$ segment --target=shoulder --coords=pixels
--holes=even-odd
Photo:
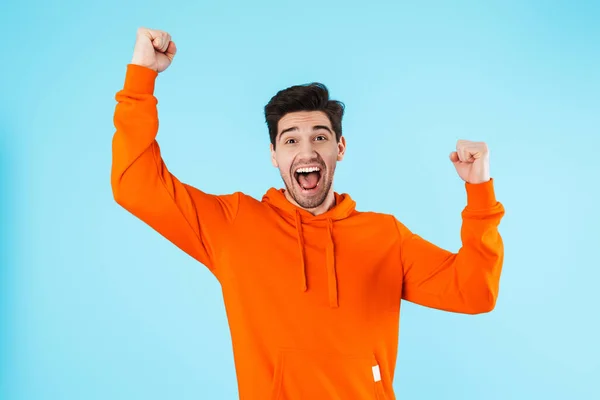
[[[355,211],[351,217],[362,226],[367,226],[371,229],[375,229],[379,231],[384,231],[386,235],[391,235],[401,240],[406,237],[412,234],[411,230],[393,214],[373,211]]]
[[[383,228],[392,229],[397,229],[395,224],[400,223],[393,214],[373,211],[364,211],[356,210],[348,217],[356,222],[363,223],[369,225],[379,226]]]

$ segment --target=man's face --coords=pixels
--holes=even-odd
[[[273,165],[278,168],[286,187],[287,195],[301,207],[309,210],[319,207],[325,200],[332,190],[333,178],[337,161],[342,161],[345,150],[345,140],[344,136],[337,143],[335,133],[326,114],[320,111],[290,112],[280,119],[278,126],[275,150],[271,144],[271,153]]]

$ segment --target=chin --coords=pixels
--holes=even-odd
[[[331,185],[329,180],[321,178],[315,188],[309,189],[305,189],[300,185],[296,179],[293,179],[291,183],[291,188],[287,185],[292,198],[296,201],[300,207],[307,209],[313,209],[318,207],[323,204],[327,197]]]

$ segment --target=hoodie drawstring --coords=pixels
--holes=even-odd
[[[333,223],[332,219],[327,219],[328,241],[326,247],[326,265],[328,280],[328,285],[329,301],[331,308],[339,307],[337,278],[335,260],[335,250],[333,238]],[[302,231],[302,223],[300,211],[296,209],[295,218],[295,223],[300,254],[302,283],[302,291],[307,291],[307,281],[304,245],[304,241]]]
[[[307,291],[307,281],[305,260],[304,249],[304,241],[302,231],[301,222],[301,218],[300,211],[296,210],[295,218],[295,222],[301,260],[302,287],[302,291]]]
[[[327,219],[328,231],[328,236],[329,240],[327,244],[327,271],[328,275],[329,297],[331,307],[338,307],[338,296],[337,279],[335,261],[335,251],[333,239],[333,222],[331,219]]]

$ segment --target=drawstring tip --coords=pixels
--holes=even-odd
[[[329,301],[331,309],[332,308],[338,308],[339,306],[339,300],[338,295],[336,290],[335,290],[330,293]]]

